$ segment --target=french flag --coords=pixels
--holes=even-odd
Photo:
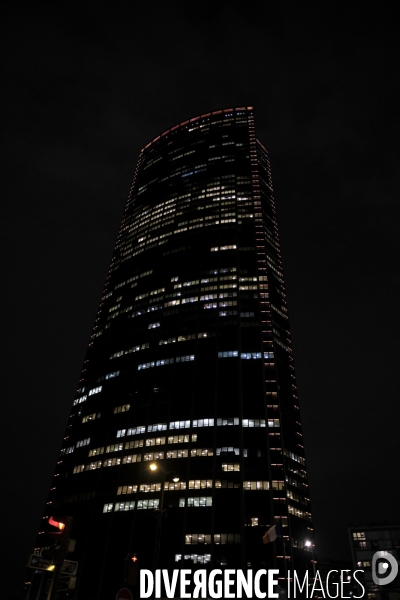
[[[278,523],[272,526],[267,530],[262,538],[263,543],[266,544],[275,541],[277,537],[281,537],[282,533],[281,532],[281,524],[279,521]]]

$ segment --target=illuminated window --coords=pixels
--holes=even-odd
[[[191,450],[191,457],[213,456],[213,449],[211,448],[206,448],[204,449],[198,448]]]
[[[143,343],[143,344],[135,346],[125,350],[121,350],[115,353],[110,356],[110,360],[113,359],[117,358],[124,355],[140,351],[149,348],[149,343]],[[106,375],[106,379],[109,378]],[[119,370],[118,373],[119,375]]]
[[[196,356],[192,355],[185,355],[187,356],[182,356],[174,358],[159,359],[156,362],[152,361],[147,363],[139,364],[137,368],[140,370],[171,364],[175,363],[194,361]]]
[[[100,411],[99,413],[93,413],[82,418],[82,424],[100,417],[101,415]]]
[[[164,452],[154,452],[150,453],[145,453],[143,456],[143,460],[146,461],[150,461],[164,459]]]
[[[191,561],[195,564],[206,564],[210,562],[211,562],[211,554],[190,554],[186,555],[187,554],[183,555],[183,560],[187,561]],[[182,555],[176,553],[175,558],[175,562],[178,562],[182,560]]]
[[[171,459],[180,458],[184,458],[188,457],[188,449],[181,449],[177,450],[172,450],[167,452],[166,454],[166,458]]]
[[[142,439],[138,439],[140,440],[135,440],[125,443],[125,444],[124,448],[127,449],[139,448],[144,446],[144,440]]]
[[[104,452],[104,447],[98,447],[100,448],[92,449],[90,450],[88,456],[94,456],[105,453]]]
[[[239,448],[233,447],[219,447],[221,448],[216,448],[216,454],[217,456],[227,454],[234,454],[237,456],[241,455],[240,454],[240,452]]]
[[[285,482],[283,481],[272,481],[272,489],[277,490],[284,490],[285,488]]]
[[[105,452],[108,453],[113,452],[120,451],[123,449],[123,445],[122,443],[120,444],[115,444],[106,446],[106,448]]]
[[[148,432],[152,432],[161,431],[167,430],[167,424],[165,423],[159,423],[157,424],[149,425],[147,429]]]
[[[118,487],[117,494],[118,495],[122,495],[136,493],[137,491],[137,485],[131,485],[129,486],[122,486]]]
[[[217,426],[222,426],[239,425],[239,418],[221,418],[217,419]]]
[[[144,426],[136,426],[138,427],[130,428],[127,431],[127,435],[133,435],[145,433],[146,429],[146,427]]]
[[[84,471],[85,469],[85,465],[77,465],[79,466],[75,466],[73,470],[73,474],[80,473]]]
[[[283,450],[284,455],[290,458],[295,461],[301,463],[299,464],[305,465],[305,459],[294,453],[286,449]]]
[[[102,386],[101,386],[94,388],[90,390],[88,395],[90,396],[101,392],[102,390]]]
[[[169,425],[169,429],[178,429],[189,428],[190,426],[190,420],[185,420],[187,421],[180,421],[170,422]]]
[[[103,466],[103,462],[102,461],[98,461],[96,462],[92,462],[86,465],[85,466],[85,471],[91,470],[95,470],[102,467]]]
[[[222,471],[240,471],[240,464],[238,463],[224,463],[226,464],[222,464],[221,467]]]
[[[76,443],[76,448],[83,447],[81,446],[89,445],[90,443],[90,438],[86,438],[86,439],[81,440]]]
[[[211,544],[211,534],[188,534],[186,535],[185,536],[185,544],[195,545],[200,544]]]
[[[213,484],[212,480],[189,480],[188,485],[188,489],[203,489],[212,488],[212,484]]]
[[[182,482],[181,481],[177,482],[166,482],[163,489],[171,491],[178,490],[186,490],[186,482]]]
[[[188,434],[186,435],[172,436],[168,437],[168,444],[183,443],[185,443],[189,442],[189,438],[191,437],[191,441],[196,442],[197,440],[197,434],[192,434],[192,436],[190,436]]]
[[[133,510],[135,506],[135,501],[130,501],[128,502],[116,503],[114,508],[115,512],[121,511],[119,512]]]
[[[139,462],[141,462],[142,458],[142,455],[140,454],[133,454],[135,455],[124,456],[122,460],[122,464],[129,464]]]
[[[121,458],[119,457],[117,458],[107,459],[104,461],[103,462],[103,467],[110,467],[115,466],[121,464]]]
[[[269,482],[267,481],[244,481],[243,484],[243,488],[244,490],[257,491],[269,490]]]
[[[160,445],[164,445],[165,443],[166,438],[164,437],[161,437],[157,438],[149,438],[145,440],[145,445],[148,446]]]
[[[85,400],[86,402],[87,396],[88,395],[83,395],[85,396],[82,396],[74,400],[73,405],[79,404],[84,402]]]
[[[157,492],[161,491],[161,483],[153,483],[149,484],[144,484],[140,485],[139,491],[144,493]]]
[[[129,411],[130,407],[130,404],[123,404],[125,405],[121,405],[114,408],[114,414],[120,413],[123,412]]]
[[[213,539],[215,544],[236,544],[240,543],[240,534],[228,533],[224,533],[220,534],[214,534]],[[211,544],[211,534],[187,534],[185,537],[185,544],[189,545],[206,544]]]
[[[311,513],[302,510],[298,508],[293,506],[288,503],[288,512],[293,515],[299,518],[301,518],[310,521],[312,520]]]
[[[208,507],[212,506],[212,497],[188,497],[187,500],[187,506],[190,507]],[[179,501],[179,507],[185,507],[186,503],[185,498],[180,498]]]

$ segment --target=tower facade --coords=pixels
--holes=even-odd
[[[177,125],[150,142],[141,152],[118,236],[43,519],[56,515],[73,516],[72,537],[77,540],[75,554],[70,558],[79,562],[76,598],[109,598],[123,585],[126,555],[136,552],[141,568],[279,568],[282,574],[311,560],[305,542],[313,536],[305,461],[268,152],[256,137],[252,107],[241,107],[201,115]],[[279,522],[282,535],[274,543],[263,544],[263,537],[268,528]],[[45,533],[38,537],[45,546]]]

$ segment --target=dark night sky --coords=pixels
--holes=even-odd
[[[1,510],[6,598],[17,590],[26,557],[32,549],[139,152],[150,139],[177,123],[204,112],[241,105],[255,106],[257,134],[270,151],[305,439],[317,548],[321,558],[348,558],[347,522],[399,520],[399,359],[399,187],[399,4],[267,1],[221,2],[122,2],[108,5],[81,3],[75,12],[69,4],[17,3],[4,21],[5,71],[3,75],[2,198],[1,244],[3,317],[2,432],[3,449]]]

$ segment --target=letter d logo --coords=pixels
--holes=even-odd
[[[386,585],[394,581],[398,573],[398,564],[396,559],[388,551],[377,551],[372,558],[372,574],[373,582],[377,585]]]

